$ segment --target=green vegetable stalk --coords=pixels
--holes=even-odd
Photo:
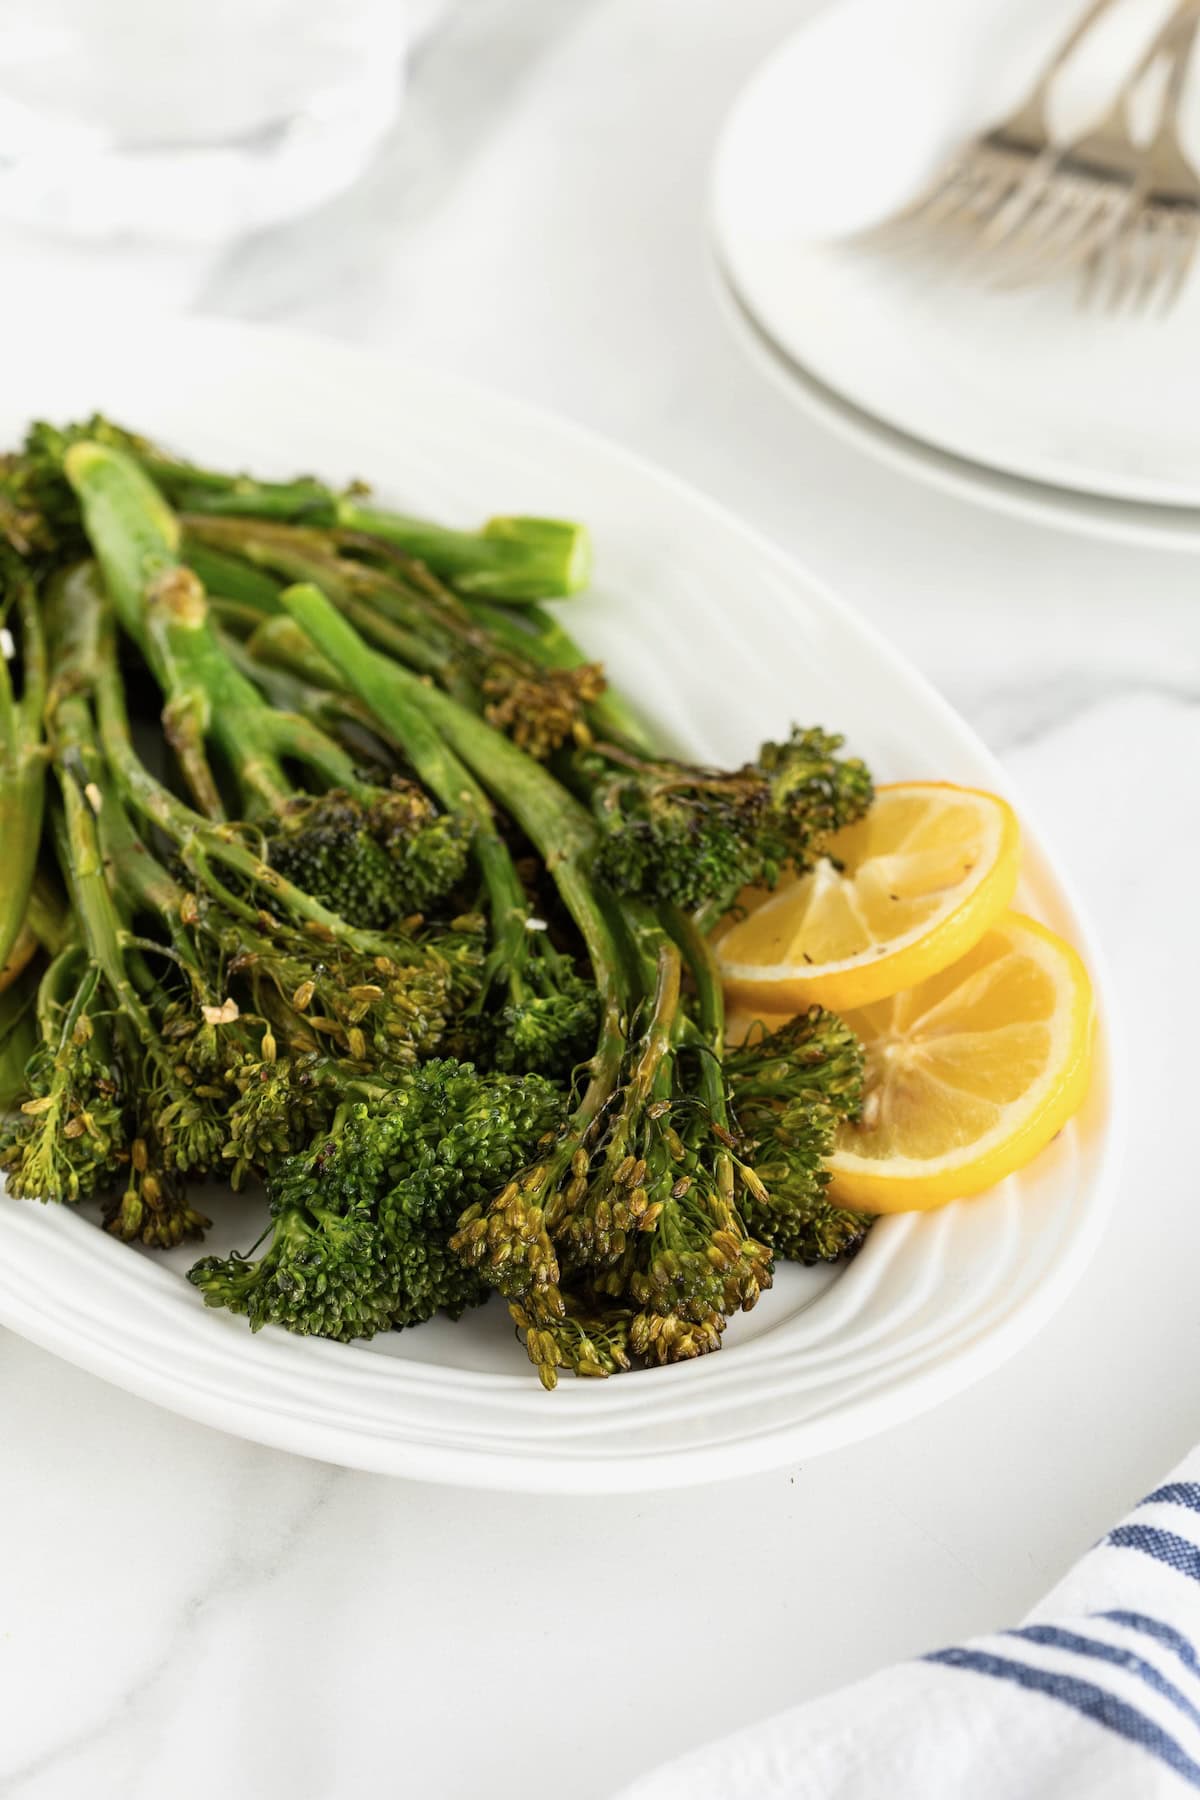
[[[409,783],[385,788],[360,778],[352,755],[302,714],[275,711],[228,654],[214,626],[203,587],[179,555],[179,525],[145,475],[123,452],[84,441],[70,446],[64,461],[119,620],[142,649],[164,693],[163,725],[199,809],[213,821],[226,817],[222,793],[208,756],[209,741],[218,748],[239,796],[241,817],[266,824],[272,864],[349,921],[378,930],[426,910],[457,886],[465,866],[467,843],[458,822],[434,814],[425,797]],[[298,768],[311,787],[298,787],[291,772]]]
[[[359,483],[341,494],[309,476],[285,482],[267,482],[189,464],[103,419],[95,418],[60,434],[41,426],[34,442],[57,452],[62,441],[81,436],[112,445],[137,459],[153,481],[181,511],[256,518],[364,533],[406,553],[463,592],[516,603],[570,594],[587,584],[591,565],[590,539],[583,525],[553,519],[517,516],[494,517],[476,531],[459,531],[372,504]]]
[[[0,650],[0,842],[4,850],[4,879],[0,886],[0,969],[9,963],[25,924],[40,846],[48,758],[41,727],[46,695],[45,647],[37,593],[33,579],[21,572],[5,576],[5,606],[0,612],[0,623],[6,618],[19,629],[22,680],[19,694],[13,687],[11,656]]]
[[[484,712],[488,720],[537,757],[544,758],[561,745],[587,735],[586,721],[604,698],[602,672],[559,632],[552,645],[556,655],[537,655],[538,628],[525,632],[516,624],[502,636],[481,626],[466,601],[412,561],[363,556],[365,541],[355,534],[332,534],[266,520],[185,515],[185,550],[199,567],[214,550],[224,559],[240,558],[260,576],[263,570],[292,582],[317,584],[372,645],[404,664],[434,678],[456,698]],[[250,589],[241,582],[236,597],[244,606]]]

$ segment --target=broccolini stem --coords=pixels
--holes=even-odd
[[[699,1035],[700,1067],[698,1077],[699,1092],[719,1133],[729,1133],[728,1099],[722,1068],[725,1051],[725,998],[713,948],[690,914],[666,903],[659,908],[660,917],[685,956],[696,989]],[[723,1198],[732,1206],[734,1199],[734,1160],[730,1148],[723,1146],[714,1160],[717,1183]]]
[[[645,996],[649,1011],[641,1030],[636,1054],[623,1085],[620,1115],[613,1129],[611,1142],[606,1146],[606,1158],[615,1168],[624,1158],[632,1132],[640,1125],[643,1112],[653,1099],[668,1099],[671,1088],[670,1054],[677,1029],[680,1004],[681,961],[678,947],[663,935],[647,972],[649,980]]]
[[[705,1041],[713,1050],[713,1060],[718,1065],[725,1055],[725,1006],[724,993],[716,960],[711,944],[698,928],[692,915],[673,905],[664,903],[658,909],[662,922],[683,953],[696,987],[698,1022]]]
[[[431,724],[475,775],[506,807],[541,854],[585,940],[597,972],[616,975],[618,964],[609,924],[586,879],[586,866],[595,846],[595,831],[587,812],[539,764],[486,723],[445,694],[368,648],[318,588],[310,584],[301,584],[283,591],[280,601],[337,670],[342,679],[375,711],[376,700],[390,693]]]
[[[0,995],[10,989],[37,955],[41,947],[39,939],[26,918],[22,923],[5,963],[0,966]]]
[[[584,1130],[606,1102],[615,1083],[624,1046],[622,1016],[628,1001],[618,945],[607,916],[587,877],[595,842],[595,831],[587,812],[536,762],[496,730],[447,695],[378,655],[362,642],[317,587],[303,583],[282,593],[281,603],[331,661],[347,685],[374,709],[372,697],[390,695],[422,715],[516,820],[540,854],[585,942],[603,1009],[599,1041],[591,1066],[591,1079],[572,1123]]]
[[[183,542],[185,560],[199,578],[209,595],[240,604],[257,615],[268,615],[279,612],[278,594],[283,584],[241,557],[228,554],[185,531]]]
[[[325,685],[316,686],[283,657],[276,659],[256,628],[246,643],[221,629],[218,637],[229,660],[263,692],[269,704],[278,711],[300,715],[317,725],[325,735],[341,743],[344,749],[346,728],[353,727],[361,740],[363,731],[373,732],[373,719],[368,709],[352,697]],[[283,625],[306,646],[307,641],[285,614],[276,619],[262,622],[262,627]],[[354,746],[361,758],[361,741]],[[323,672],[333,676],[333,671],[323,666]],[[220,602],[215,610],[220,615]],[[379,760],[373,751],[372,760]]]
[[[223,818],[222,802],[205,750],[205,732],[211,718],[211,695],[185,672],[195,653],[180,668],[181,634],[204,627],[202,590],[186,576],[179,559],[179,527],[161,495],[127,456],[95,443],[73,444],[64,456],[64,471],[79,500],[88,536],[97,553],[120,623],[142,650],[167,698],[162,724],[198,805],[210,818]]]
[[[544,606],[531,603],[517,611],[488,601],[471,598],[466,602],[472,619],[503,646],[548,668],[571,669],[588,665],[593,661]],[[653,748],[652,740],[639,719],[617,690],[608,685],[598,699],[588,705],[588,719],[597,734],[648,754]]]
[[[443,688],[541,759],[567,740],[588,736],[587,709],[603,695],[603,678],[599,666],[565,654],[556,662],[527,655],[511,632],[503,643],[473,618],[464,599],[436,579],[427,568],[359,532],[319,532],[308,527],[234,518],[189,519],[191,534],[297,582],[317,585],[369,643],[404,665],[434,676]]]
[[[48,755],[43,739],[42,720],[46,690],[45,648],[37,595],[31,581],[23,575],[16,580],[14,598],[16,615],[21,628],[22,690],[19,698],[14,694],[8,658],[0,653],[0,837],[5,859],[4,881],[0,886],[0,967],[9,961],[25,922],[41,836]]]
[[[277,617],[264,620],[246,642],[246,650],[256,663],[282,670],[299,679],[330,692],[336,691],[339,684],[338,672],[291,616],[284,611]]]
[[[339,608],[372,645],[415,670],[438,677],[453,691],[461,693],[470,691],[456,671],[451,656],[366,601],[348,590],[339,599]],[[312,574],[305,574],[298,579],[315,579],[324,592],[328,584],[319,569]]]
[[[491,518],[478,532],[466,533],[450,530],[410,516],[367,505],[348,495],[337,502],[338,523],[398,546],[464,593],[517,602],[569,595],[586,586],[591,574],[591,545],[585,526],[571,522],[527,517]]]
[[[29,969],[20,980],[0,992],[0,1109],[6,1110],[12,1107],[26,1089],[25,1074],[26,1066],[37,1045],[36,1000],[38,985],[36,970]]]
[[[305,922],[315,941],[341,942],[367,956],[381,956],[398,965],[418,959],[420,954],[396,938],[348,925],[346,921],[283,877],[250,849],[235,827],[208,821],[181,801],[149,773],[134,750],[116,655],[111,615],[91,564],[74,569],[63,584],[61,609],[64,637],[69,633],[78,669],[94,696],[102,751],[122,799],[134,814],[157,826],[177,849],[182,865],[198,875],[223,903],[233,903],[228,889],[216,883],[211,864],[220,863],[257,889],[279,900],[292,916]],[[256,909],[243,901],[241,915],[263,923]]]
[[[77,496],[120,621],[143,650],[166,698],[162,721],[200,810],[213,820],[224,817],[221,797],[206,755],[208,737],[221,747],[253,814],[282,813],[294,790],[284,771],[284,756],[309,765],[325,783],[361,793],[352,759],[303,718],[272,712],[258,691],[225,656],[210,619],[203,585],[179,557],[179,523],[136,463],[117,449],[82,441],[69,448],[63,461]]]
[[[10,987],[41,949],[53,958],[66,945],[73,933],[73,925],[65,897],[46,868],[39,866],[35,869],[28,895],[24,920],[6,961],[0,968],[0,992]]]
[[[46,610],[54,651],[54,681],[47,710],[47,726],[62,803],[55,822],[63,876],[70,891],[90,959],[105,978],[118,1006],[149,1053],[157,1056],[158,1034],[137,990],[148,991],[148,980],[136,985],[130,970],[141,971],[141,958],[129,958],[129,936],[109,882],[110,852],[104,838],[116,831],[116,844],[123,849],[107,767],[95,738],[90,699],[83,681],[89,645],[87,622],[69,612],[70,587],[59,583],[51,591]],[[138,873],[134,858],[134,867],[125,873],[130,880]]]
[[[458,599],[447,591],[436,608],[431,608],[429,596],[411,592],[405,585],[378,570],[337,557],[328,539],[303,529],[230,519],[186,518],[188,540],[201,549],[233,551],[258,575],[264,567],[294,583],[310,582],[320,587],[369,642],[411,667],[432,675],[468,699],[467,686],[455,669],[451,643],[455,634],[471,625]],[[430,633],[431,625],[444,641],[436,642]],[[273,611],[279,611],[277,588]]]
[[[523,601],[573,593],[588,582],[591,564],[590,540],[584,526],[565,521],[522,517],[493,518],[476,532],[462,532],[366,503],[358,491],[340,495],[307,476],[291,482],[265,482],[190,466],[148,448],[137,451],[145,471],[183,510],[265,518],[324,527],[340,526],[369,534],[401,549],[462,590],[496,598]]]
[[[449,812],[467,820],[473,829],[473,846],[488,893],[495,941],[493,955],[499,967],[520,969],[527,956],[529,905],[508,848],[499,834],[487,795],[403,685],[394,681],[394,665],[367,649],[352,627],[317,587],[301,584],[284,590],[280,600],[293,622],[326,659],[395,740],[419,778]]]
[[[35,873],[29,896],[26,921],[49,956],[56,956],[73,936],[73,925],[66,898],[56,880],[46,869],[39,867]]]
[[[76,723],[67,710],[85,702],[68,702],[59,709],[55,728],[62,727],[63,738],[56,746],[67,753],[58,764],[59,783],[63,804],[64,836],[67,852],[63,873],[69,884],[88,954],[104,976],[116,1004],[148,1054],[159,1060],[159,1040],[153,1019],[136,990],[127,970],[123,942],[123,926],[107,883],[93,808],[94,800],[66,762],[75,746],[71,739]]]
[[[256,630],[277,615],[265,614],[256,608],[234,600],[223,599],[206,589],[210,616],[218,632],[226,639],[232,635],[240,641],[250,639]]]

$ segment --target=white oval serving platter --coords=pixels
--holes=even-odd
[[[482,1487],[569,1492],[634,1490],[720,1479],[811,1455],[893,1425],[975,1380],[1031,1337],[1081,1274],[1104,1223],[1115,1174],[1119,1116],[1109,1060],[1110,1014],[1097,953],[1079,909],[1056,876],[1023,806],[1027,843],[1023,904],[1080,944],[1101,989],[1097,1077],[1086,1109],[1029,1171],[975,1202],[880,1222],[855,1261],[831,1272],[785,1268],[756,1311],[732,1324],[723,1352],[690,1364],[542,1392],[498,1302],[453,1326],[444,1320],[357,1346],[302,1339],[206,1309],[184,1277],[192,1249],[157,1258],[117,1244],[77,1211],[0,1201],[0,1322],[96,1374],[189,1417],[284,1449],[365,1469]],[[502,397],[414,368],[318,341],[208,321],[65,334],[46,353],[10,367],[0,408],[5,443],[15,441],[32,415],[66,419],[99,408],[202,459],[279,474],[314,468],[334,482],[367,473],[385,496],[454,521],[519,510],[575,515],[591,523],[598,548],[596,583],[570,605],[572,626],[678,751],[734,761],[795,719],[840,728],[881,778],[942,777],[1012,791],[1001,769],[961,720],[875,632],[805,572],[712,503],[615,446]],[[216,1249],[253,1240],[251,1201],[208,1193]]]

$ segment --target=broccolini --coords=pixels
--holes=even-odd
[[[427,525],[311,479],[269,483],[192,466],[102,418],[80,426],[37,426],[0,469],[0,607],[12,653],[0,667],[0,822],[12,822],[12,879],[0,907],[0,1105],[0,1160],[13,1196],[100,1204],[109,1230],[153,1247],[174,1244],[207,1228],[188,1187],[263,1180],[270,1214],[258,1245],[196,1262],[190,1277],[205,1302],[264,1325],[351,1341],[502,1296],[544,1385],[715,1352],[730,1317],[757,1304],[778,1258],[823,1262],[856,1250],[869,1222],[828,1202],[825,1165],[839,1121],[855,1117],[863,1088],[860,1046],[835,1017],[818,1011],[729,1049],[709,929],[744,890],[812,864],[830,834],[870,805],[869,774],[822,730],[795,731],[731,772],[665,758],[543,600],[586,579],[587,533],[553,520],[496,520],[473,534]]]

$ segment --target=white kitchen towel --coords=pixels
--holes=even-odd
[[[940,1650],[768,1719],[656,1771],[624,1790],[619,1800],[1157,1800],[1200,1790],[1200,1453],[1199,1449],[1084,1557],[1020,1626]]]

